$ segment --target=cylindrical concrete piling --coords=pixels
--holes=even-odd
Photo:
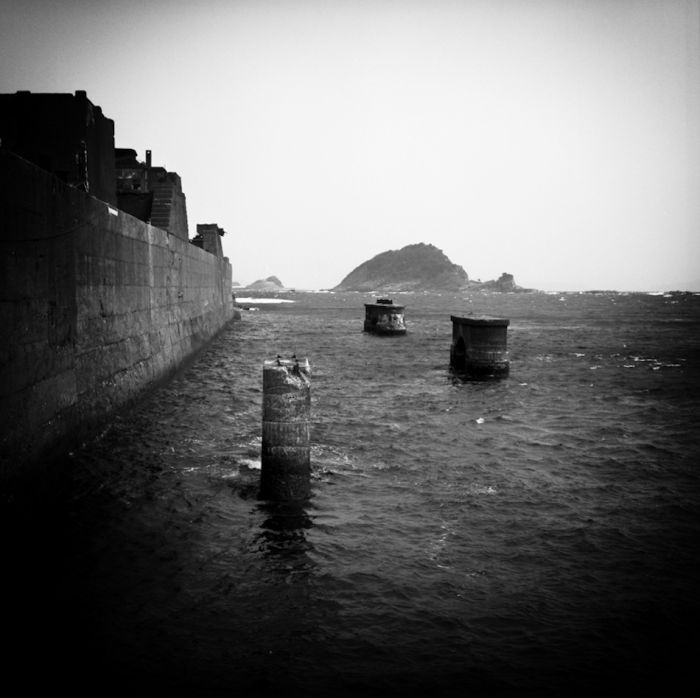
[[[467,317],[451,316],[452,324],[452,341],[450,353],[450,363],[455,370],[475,378],[502,377],[509,373],[509,361],[507,347],[507,328],[510,322],[508,319],[485,317]]]
[[[287,359],[280,358],[263,361],[263,404],[260,496],[264,499],[279,501],[291,501],[307,499],[310,495],[310,366],[308,360]]]
[[[365,304],[365,312],[364,331],[377,334],[390,335],[401,335],[406,334],[406,328],[404,318],[404,306],[394,305],[392,300],[388,299],[377,299],[376,303],[371,303]]]

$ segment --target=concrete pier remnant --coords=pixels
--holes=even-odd
[[[279,356],[275,359],[263,361],[263,404],[260,496],[264,499],[279,501],[306,500],[310,495],[310,377],[311,371],[308,359],[299,360],[294,357],[286,360]]]
[[[401,335],[406,334],[406,328],[404,318],[404,306],[400,305],[395,305],[391,299],[377,299],[376,303],[369,303],[365,304],[365,312],[364,331],[384,335]]]
[[[486,317],[469,317],[451,316],[452,324],[452,341],[450,353],[450,362],[453,369],[470,377],[481,378],[507,376],[509,369],[509,361],[507,347],[507,330],[509,319]]]

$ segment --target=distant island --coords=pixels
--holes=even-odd
[[[374,291],[391,292],[414,291],[432,291],[488,290],[503,292],[527,291],[517,285],[512,274],[504,273],[497,280],[487,281],[471,281],[463,267],[453,263],[441,250],[431,244],[419,243],[406,246],[400,249],[383,252],[361,264],[352,271],[332,290],[337,291],[354,291],[367,292]]]
[[[282,283],[278,277],[274,276],[270,276],[264,279],[260,279],[247,286],[243,287],[236,285],[236,291],[257,292],[281,292],[290,291]]]

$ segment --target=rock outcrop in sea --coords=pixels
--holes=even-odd
[[[473,289],[479,289],[503,292],[512,292],[529,290],[520,287],[516,285],[513,275],[505,272],[496,280],[492,280],[483,282],[479,281],[471,281],[469,287]]]
[[[451,262],[443,252],[432,244],[419,243],[409,245],[399,250],[391,250],[379,254],[355,268],[332,290],[341,291],[359,291],[363,292],[376,291],[392,292],[409,291],[456,291],[468,286],[469,280],[466,271],[460,266]]]

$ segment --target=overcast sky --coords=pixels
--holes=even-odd
[[[473,278],[490,279],[509,271],[521,285],[549,290],[656,290],[700,283],[700,9],[698,0],[185,0],[54,0],[22,0],[0,10],[0,92],[74,92],[80,89],[114,121],[116,146],[153,151],[153,162],[180,174],[186,196],[191,237],[198,223],[215,222],[225,229],[224,250],[234,266],[234,280],[245,283],[274,274],[287,286],[306,289],[333,287],[357,265],[380,252],[420,241],[436,245]]]

